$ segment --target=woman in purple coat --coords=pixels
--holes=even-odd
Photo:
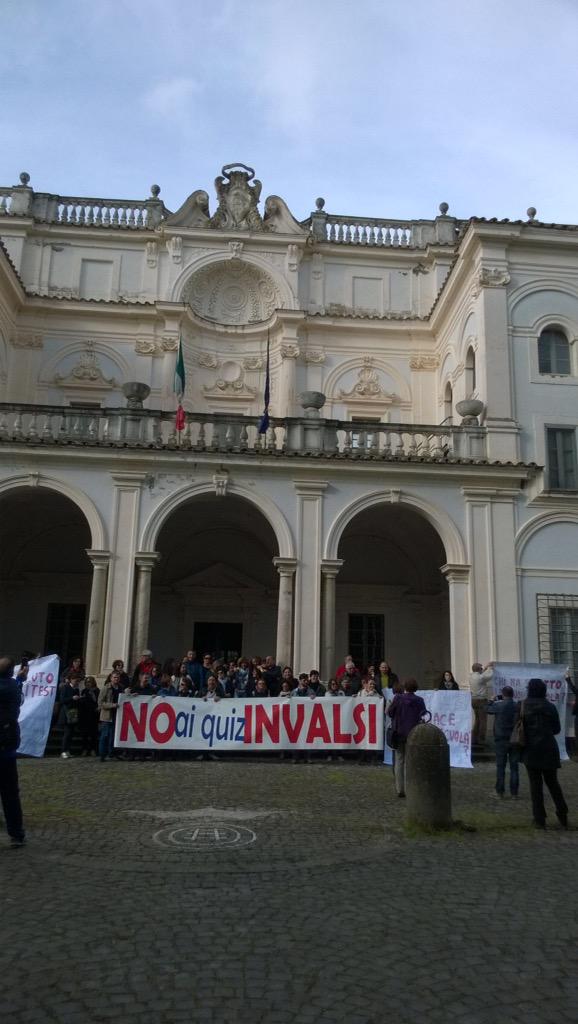
[[[423,698],[417,695],[418,683],[414,678],[409,678],[404,681],[404,692],[396,694],[388,708],[386,713],[391,718],[392,726],[395,736],[394,757],[394,772],[395,786],[398,797],[405,797],[405,754],[407,739],[412,729],[423,720],[424,715],[428,714]]]

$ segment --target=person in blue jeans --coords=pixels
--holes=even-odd
[[[505,794],[506,782],[506,772],[508,761],[510,772],[509,784],[511,797],[517,800],[519,789],[519,749],[510,745],[510,739],[519,708],[518,704],[514,700],[514,690],[506,685],[501,691],[501,695],[492,701],[487,708],[487,714],[494,716],[494,734],[496,765],[496,792],[499,798],[503,798]]]

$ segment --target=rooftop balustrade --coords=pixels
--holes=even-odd
[[[443,463],[486,462],[486,430],[479,426],[430,425],[342,421],[308,416],[280,418],[272,418],[266,434],[259,434],[259,418],[241,415],[186,412],[184,430],[176,432],[174,412],[151,409],[68,407],[14,403],[0,403],[0,446],[89,448],[149,452],[172,451],[213,454],[238,454],[271,458],[298,457],[352,461]]]

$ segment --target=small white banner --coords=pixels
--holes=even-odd
[[[364,700],[356,698],[306,698],[224,699],[206,702],[202,699],[122,695],[119,701],[115,731],[115,747],[138,748],[211,750],[349,750],[382,750],[384,734],[383,701],[380,697]]]
[[[471,768],[471,737],[472,715],[471,697],[469,691],[422,690],[417,692],[424,700],[427,709],[431,714],[431,723],[441,729],[448,741],[451,767]],[[392,765],[393,751],[386,745],[384,749],[384,762]],[[387,690],[388,703],[393,697],[393,691]],[[391,720],[388,716],[386,725],[391,725]]]
[[[562,761],[568,759],[565,740],[566,734],[566,721],[567,687],[565,676],[566,667],[561,665],[543,664],[495,663],[492,678],[493,691],[496,696],[501,693],[502,688],[508,684],[514,691],[514,700],[519,701],[526,699],[528,681],[532,678],[541,678],[547,686],[547,698],[557,707],[562,731],[556,737]]]
[[[23,701],[19,717],[21,741],[18,753],[36,757],[43,757],[50,729],[59,675],[59,657],[53,654],[47,656],[30,661],[28,676],[22,687]],[[19,665],[15,671],[16,676],[18,672]]]

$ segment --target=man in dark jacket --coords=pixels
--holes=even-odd
[[[506,768],[508,761],[510,765],[510,791],[512,798],[517,799],[519,787],[519,750],[510,744],[511,735],[519,708],[518,704],[513,700],[514,692],[510,686],[504,686],[501,692],[501,698],[497,698],[490,703],[486,710],[488,715],[494,716],[494,733],[496,764],[496,792],[500,798],[504,798]]]
[[[0,660],[0,796],[11,847],[16,848],[24,846],[25,836],[19,792],[17,766],[17,751],[20,744],[20,731],[18,722],[21,701],[18,684],[13,677],[14,664],[12,660],[3,656]]]
[[[556,815],[563,829],[568,827],[568,808],[557,777],[557,772],[560,767],[560,758],[558,744],[555,738],[560,732],[561,727],[557,708],[546,698],[547,688],[542,679],[530,679],[528,684],[527,699],[522,702],[521,711],[525,737],[522,758],[528,773],[531,794],[534,823],[537,828],[546,829],[546,812],[544,803],[543,784],[545,782],[556,808]]]

